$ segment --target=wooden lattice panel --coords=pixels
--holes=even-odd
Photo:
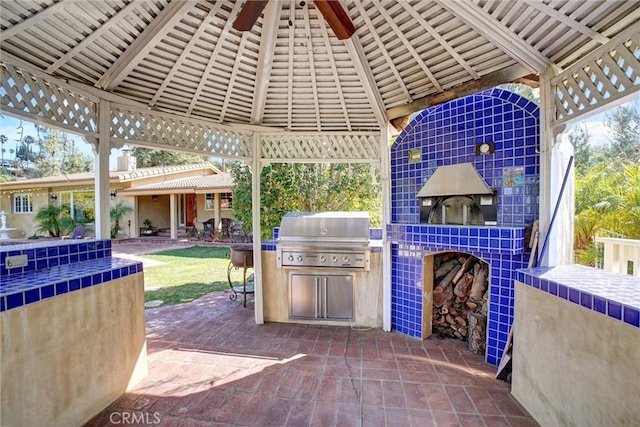
[[[317,134],[283,135],[263,135],[261,139],[262,159],[301,161],[315,160],[320,161],[349,161],[353,162],[380,161],[380,133],[350,133],[348,134]]]
[[[240,131],[223,126],[218,127],[199,121],[168,114],[136,110],[122,106],[112,106],[111,136],[113,141],[134,145],[152,145],[159,149],[164,148],[199,153],[205,153],[220,157],[247,159],[251,158],[251,131]]]
[[[556,119],[554,126],[573,120],[578,116],[598,108],[619,98],[628,95],[637,91],[640,84],[640,33],[636,33],[631,37],[593,60],[584,63],[568,72],[563,73],[552,81],[556,95]]]
[[[95,133],[97,129],[97,102],[70,89],[56,83],[55,79],[47,79],[17,68],[10,64],[2,62],[0,66],[0,89],[1,103],[3,110],[33,120],[44,122],[59,127],[86,133]]]

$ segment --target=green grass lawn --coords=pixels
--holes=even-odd
[[[162,300],[165,305],[190,302],[210,292],[226,290],[230,291],[227,275],[229,263],[229,248],[223,247],[190,247],[192,248],[176,249],[147,255],[143,257],[165,263],[157,266],[144,267],[145,281],[145,302]],[[242,283],[242,271],[233,269],[231,275],[234,286]],[[146,290],[157,288],[157,290]],[[251,269],[248,274],[252,273]]]

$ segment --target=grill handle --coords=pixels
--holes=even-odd
[[[315,318],[319,318],[320,308],[320,293],[319,295],[320,289],[320,278],[315,276]]]
[[[328,277],[323,277],[323,318],[327,318],[327,293]]]

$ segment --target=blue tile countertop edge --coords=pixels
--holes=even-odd
[[[579,265],[563,265],[554,267],[525,269],[517,270],[516,275],[516,280],[527,285],[628,324],[640,328],[640,279],[633,276],[610,272],[591,267]]]
[[[81,290],[85,288],[98,285],[143,271],[143,266],[141,262],[134,261],[113,257],[104,258],[56,266],[0,279],[0,312],[6,311],[67,293]]]

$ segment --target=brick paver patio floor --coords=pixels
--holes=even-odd
[[[126,421],[136,421],[138,425],[183,426],[394,426],[532,426],[537,425],[510,395],[509,385],[494,378],[496,368],[484,362],[482,357],[469,352],[462,342],[432,338],[423,341],[394,332],[386,333],[379,329],[363,330],[341,327],[271,323],[256,325],[254,321],[253,301],[245,309],[240,301],[230,301],[226,292],[215,292],[191,303],[147,310],[147,335],[149,375],[132,389],[91,420],[87,426],[127,425]]]

